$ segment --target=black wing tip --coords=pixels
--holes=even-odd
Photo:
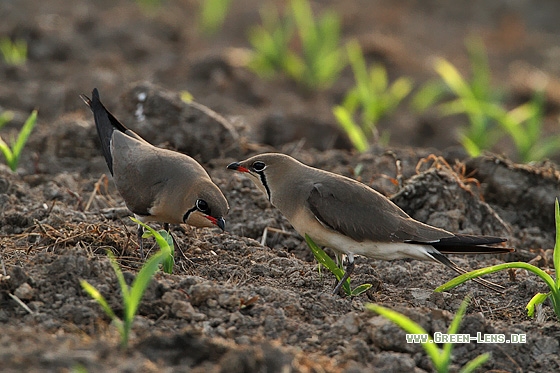
[[[434,244],[438,245],[442,245],[449,246],[456,245],[460,246],[469,245],[475,246],[484,245],[492,245],[507,242],[507,238],[500,237],[494,236],[484,236],[461,234],[454,234],[453,236],[440,239],[439,241]]]

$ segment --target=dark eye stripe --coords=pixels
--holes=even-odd
[[[271,194],[267,181],[265,174],[263,171],[261,171],[256,173],[260,174],[259,175],[262,183],[266,190],[269,201],[271,201]]]
[[[183,218],[183,222],[186,223],[187,220],[191,213],[197,210],[197,207],[196,206],[190,209],[184,214]]]

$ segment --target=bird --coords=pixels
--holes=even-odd
[[[164,228],[169,231],[169,224],[186,224],[196,227],[218,227],[225,231],[225,217],[229,210],[229,204],[219,187],[213,182],[204,168],[194,159],[184,154],[154,146],[126,127],[107,110],[100,100],[99,91],[94,87],[91,99],[83,94],[79,96],[92,111],[103,154],[116,186],[128,209],[143,223],[152,222],[164,223]],[[144,258],[142,238],[143,227],[138,225],[138,239],[141,257]]]
[[[391,260],[407,258],[440,262],[458,273],[467,273],[443,254],[470,254],[489,253],[493,254],[510,252],[514,249],[494,245],[503,243],[508,240],[499,237],[456,234],[415,220],[385,196],[366,185],[350,178],[306,165],[287,155],[279,153],[266,153],[251,157],[243,161],[230,163],[226,168],[249,176],[260,190],[265,194],[272,205],[279,209],[298,233],[303,237],[307,235],[318,245],[331,248],[338,256],[342,254],[347,257],[344,275],[334,288],[333,294],[337,294],[343,284],[353,272],[355,255],[359,255],[378,260]],[[502,292],[503,287],[483,279],[477,278],[473,280],[495,291]]]

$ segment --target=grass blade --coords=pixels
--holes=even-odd
[[[154,237],[158,245],[162,251],[169,251],[169,255],[164,256],[162,263],[163,269],[165,273],[172,274],[173,270],[174,262],[174,247],[173,238],[170,233],[164,230],[157,231],[153,230],[148,230],[143,234],[142,238],[147,238]],[[165,240],[168,248],[164,247],[162,249],[162,243],[161,239]],[[155,232],[158,236],[155,235],[151,232]]]
[[[539,293],[535,294],[531,300],[528,303],[526,307],[528,316],[532,317],[534,316],[535,308],[538,305],[544,303],[545,300],[551,295],[550,291],[549,293]]]
[[[80,284],[86,293],[97,302],[108,316],[113,320],[118,320],[118,318],[113,311],[109,305],[107,301],[99,291],[93,286],[85,280],[80,280]]]
[[[556,287],[560,289],[560,210],[558,198],[555,198],[555,224],[556,234],[555,245],[553,255],[553,259],[555,271],[556,283]]]
[[[358,286],[351,291],[351,296],[358,296],[362,294],[368,290],[372,287],[372,284],[370,284],[366,283]]]
[[[168,245],[170,250],[169,255],[164,256],[162,263],[164,273],[172,274],[174,265],[174,247],[173,238],[170,233],[164,230],[160,230],[158,233],[160,234],[162,238],[166,241]]]
[[[223,23],[227,15],[231,0],[203,0],[200,5],[199,18],[202,30],[206,33],[210,35],[214,34],[219,30]]]
[[[9,166],[12,171],[16,171],[15,170],[12,166],[13,162],[13,154],[9,146],[4,141],[0,136],[0,150],[4,156],[6,160],[6,164]]]
[[[344,275],[344,271],[336,265],[336,264],[324,251],[320,249],[310,237],[306,233],[305,238],[308,245],[317,261],[335,275],[338,281],[340,281]],[[343,285],[343,289],[347,295],[351,295],[352,293],[350,286],[350,279],[347,279]]]
[[[464,316],[469,303],[470,303],[471,298],[467,295],[463,300],[448,329],[448,334],[457,334],[461,321]],[[445,365],[449,365],[451,361],[451,355],[454,345],[453,343],[445,343],[442,350],[441,359],[441,363]]]
[[[442,58],[437,58],[435,64],[435,70],[441,77],[451,90],[458,96],[464,99],[476,99],[468,84],[467,83],[456,68],[450,63],[446,60]]]
[[[335,106],[333,109],[333,113],[337,119],[338,122],[348,136],[350,140],[358,152],[363,153],[368,149],[368,143],[367,138],[363,131],[359,126],[355,124],[349,111],[341,106]]]
[[[510,262],[475,270],[458,276],[435,289],[436,292],[440,292],[449,290],[471,279],[506,269],[513,268],[520,268],[525,269],[539,276],[551,289],[555,288],[555,283],[550,275],[539,268],[524,262]]]
[[[374,304],[366,304],[366,308],[388,319],[397,325],[407,333],[412,334],[428,334],[427,331],[418,324],[406,316],[387,308]],[[422,346],[432,361],[437,371],[440,371],[441,363],[441,353],[430,335],[428,343],[423,343]]]
[[[459,373],[472,373],[488,360],[490,357],[490,353],[484,353],[475,358],[471,360],[464,366],[459,371]]]
[[[153,276],[157,271],[160,264],[167,254],[162,251],[160,251],[149,258],[139,272],[134,280],[130,289],[129,304],[125,307],[126,316],[124,317],[128,320],[132,320],[136,314],[141,300]]]
[[[20,154],[36,124],[37,120],[37,110],[33,110],[29,117],[26,120],[21,130],[13,147],[13,153]]]
[[[116,275],[122,294],[124,301],[127,302],[130,296],[130,290],[128,284],[127,284],[123,274],[113,253],[109,250],[108,249],[107,254],[110,260],[110,262]]]

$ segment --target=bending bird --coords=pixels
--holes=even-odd
[[[167,230],[170,224],[178,224],[185,223],[195,227],[210,227],[217,226],[223,230],[225,229],[224,217],[229,211],[228,202],[219,188],[200,164],[192,158],[184,154],[160,148],[154,146],[126,127],[109,112],[101,102],[98,90],[93,88],[91,99],[84,95],[80,96],[93,113],[98,135],[101,142],[102,151],[117,188],[129,210],[142,222],[162,222]],[[143,259],[143,246],[142,241],[143,227],[138,225],[138,239],[141,255]]]

